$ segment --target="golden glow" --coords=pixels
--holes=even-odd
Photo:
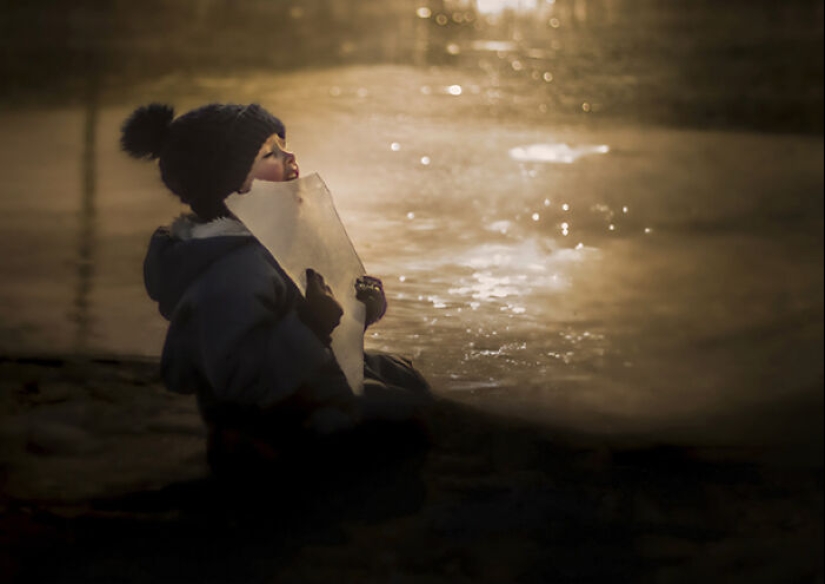
[[[572,164],[582,157],[597,154],[605,154],[611,149],[606,145],[588,145],[572,147],[564,143],[541,143],[511,148],[509,152],[511,158],[519,162],[539,162],[563,164]]]
[[[500,52],[513,51],[518,49],[518,45],[511,41],[483,40],[478,40],[471,43],[472,49],[477,51]]]
[[[476,0],[476,5],[478,12],[491,15],[496,15],[508,10],[524,11],[535,10],[538,4],[537,0]]]

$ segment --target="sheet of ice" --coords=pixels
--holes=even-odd
[[[312,174],[293,181],[279,182],[254,181],[251,191],[243,195],[232,195],[226,199],[227,206],[274,256],[282,267],[304,293],[306,284],[305,270],[310,267],[322,275],[344,310],[341,322],[332,335],[332,349],[353,391],[360,394],[363,384],[363,343],[365,312],[364,305],[355,298],[355,281],[365,273],[363,265],[354,248],[338,215],[328,188],[319,175]]]

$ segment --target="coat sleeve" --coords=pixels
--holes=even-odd
[[[299,319],[283,278],[273,270],[262,270],[259,264],[245,265],[244,261],[235,261],[229,271],[208,279],[197,299],[197,344],[202,371],[217,400],[268,407],[292,395],[303,385],[310,383],[335,360],[332,354]]]

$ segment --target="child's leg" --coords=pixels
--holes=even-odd
[[[430,394],[430,386],[426,380],[413,366],[410,360],[396,355],[373,353],[365,353],[364,359],[365,363],[364,371],[365,377],[365,385],[371,381],[420,394]]]

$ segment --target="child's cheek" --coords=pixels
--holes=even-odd
[[[284,179],[284,173],[282,165],[277,163],[267,163],[259,166],[254,174],[255,179],[273,182],[282,182]]]

